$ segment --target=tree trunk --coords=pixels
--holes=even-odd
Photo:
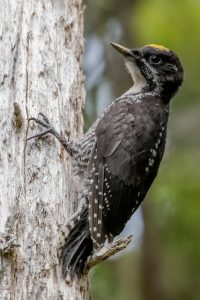
[[[0,126],[1,130],[0,149],[0,265],[0,300],[7,299],[43,299],[47,300],[54,299],[88,299],[88,285],[87,278],[81,282],[76,282],[70,288],[62,278],[57,253],[57,238],[60,224],[64,223],[77,207],[76,198],[77,192],[71,170],[71,159],[58,142],[52,136],[27,142],[26,137],[33,134],[33,125],[28,126],[28,117],[37,117],[38,112],[42,112],[47,115],[56,128],[69,138],[80,136],[82,132],[82,110],[84,102],[84,95],[83,78],[81,68],[83,48],[83,11],[82,0],[5,0],[1,2],[0,18],[1,22],[0,27]]]
[[[162,267],[163,255],[163,251],[161,243],[159,240],[159,231],[155,222],[156,215],[154,206],[151,199],[146,199],[143,208],[144,221],[145,225],[143,239],[141,260],[142,264],[142,288],[143,300],[149,300],[160,299],[165,300],[169,299],[166,293],[163,280]]]

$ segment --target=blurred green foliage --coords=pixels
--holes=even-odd
[[[199,224],[200,216],[200,89],[200,61],[199,57],[200,47],[200,0],[157,0],[125,1],[125,4],[117,0],[100,1],[106,14],[103,19],[102,31],[106,21],[114,12],[116,18],[121,18],[122,5],[127,14],[126,20],[120,19],[123,28],[128,45],[139,46],[152,43],[163,44],[178,53],[185,69],[185,81],[177,96],[173,101],[171,117],[169,123],[169,144],[157,178],[143,204],[144,214],[145,231],[141,248],[128,255],[122,257],[117,260],[104,263],[92,271],[93,300],[135,300],[196,300],[200,299],[200,228]],[[95,11],[95,0],[92,6],[93,17],[98,15]],[[98,4],[98,12],[101,17],[100,6]],[[98,24],[102,21],[97,16]]]
[[[187,151],[179,149],[172,153],[162,165],[158,177],[149,194],[152,208],[151,211],[154,215],[155,225],[159,238],[159,242],[162,246],[162,262],[163,260],[162,270],[165,288],[168,295],[168,299],[199,299],[200,289],[199,283],[200,279],[200,243],[199,239],[200,235],[199,221],[200,217],[200,170],[197,163],[200,162],[200,153],[199,149],[193,149],[187,148]]]

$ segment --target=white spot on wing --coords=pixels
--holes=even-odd
[[[154,159],[149,159],[149,166],[153,166],[154,162]]]

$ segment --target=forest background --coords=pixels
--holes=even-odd
[[[152,43],[164,45],[178,53],[185,70],[185,81],[178,94],[173,101],[169,123],[168,137],[166,151],[158,176],[142,206],[130,221],[123,235],[133,231],[133,244],[129,247],[129,251],[122,254],[118,257],[102,264],[93,270],[92,275],[93,300],[134,300],[153,300],[158,299],[175,300],[199,300],[200,288],[200,228],[199,224],[200,216],[200,118],[200,60],[199,56],[200,42],[200,1],[194,0],[149,0],[143,1],[121,0],[87,0],[85,23],[85,47],[84,70],[86,78],[86,92],[85,129],[86,131],[107,104],[127,90],[131,84],[130,78],[124,67],[123,59],[110,47],[110,42],[117,42],[131,48],[138,47]]]

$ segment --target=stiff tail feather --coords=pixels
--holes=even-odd
[[[80,215],[80,219],[70,231],[65,244],[62,249],[61,255],[62,273],[65,279],[69,277],[71,281],[77,277],[80,278],[84,270],[86,261],[88,257],[92,253],[93,249],[93,243],[89,233],[88,214],[88,210],[84,209]]]

